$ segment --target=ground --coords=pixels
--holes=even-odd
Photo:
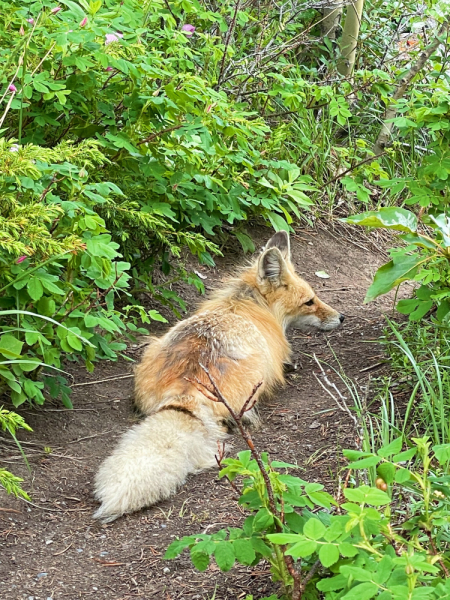
[[[264,563],[252,568],[236,567],[223,575],[213,563],[204,574],[195,571],[186,555],[172,561],[164,561],[162,557],[169,543],[176,537],[198,532],[212,532],[227,526],[241,526],[244,517],[227,482],[218,479],[215,469],[191,477],[173,499],[103,526],[91,519],[96,504],[92,497],[92,481],[99,464],[112,449],[121,433],[137,419],[132,407],[132,363],[122,360],[117,363],[103,363],[89,376],[81,365],[68,367],[74,378],[73,411],[48,402],[43,408],[22,408],[21,412],[34,431],[21,437],[31,468],[28,474],[14,442],[0,439],[1,463],[25,479],[24,486],[33,498],[31,505],[0,492],[0,597],[4,600],[50,600],[87,598],[115,600],[130,600],[134,598],[173,600],[236,600],[252,594],[255,600],[276,591]],[[344,370],[366,394],[370,378],[381,373],[383,357],[382,347],[375,342],[382,332],[384,321],[383,313],[392,310],[392,296],[363,306],[364,295],[375,271],[386,259],[375,235],[357,238],[352,230],[317,227],[313,230],[300,229],[291,239],[293,260],[299,273],[314,286],[318,296],[346,315],[343,327],[328,334],[307,335],[294,331],[289,334],[297,369],[287,377],[287,385],[261,407],[262,427],[254,436],[256,447],[269,452],[271,457],[299,464],[301,478],[324,483],[332,494],[336,490],[340,471],[341,448],[355,448],[357,432],[351,419],[322,388],[314,375],[320,371],[312,355]],[[216,268],[201,268],[207,290],[216,286],[244,260],[239,251],[228,248]],[[184,288],[182,292],[191,311],[200,298],[192,289]],[[269,229],[255,228],[253,234],[260,247],[270,235]],[[232,440],[234,452],[244,448],[243,441],[236,437]],[[136,360],[140,350],[131,347],[128,355]],[[330,370],[329,377],[344,390],[338,377]],[[330,277],[323,280],[314,274],[324,270]]]

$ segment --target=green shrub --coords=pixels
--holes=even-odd
[[[446,580],[450,559],[448,536],[450,501],[448,466],[450,461],[450,443],[432,447],[427,437],[408,441],[406,451],[401,436],[375,453],[348,450],[343,453],[351,461],[347,468],[357,471],[377,467],[377,487],[364,485],[344,487],[341,497],[333,498],[317,483],[309,483],[284,471],[296,466],[271,460],[264,452],[260,456],[263,472],[250,450],[239,453],[237,459],[225,459],[219,477],[226,477],[235,483],[242,478],[242,487],[239,503],[250,513],[241,528],[231,528],[211,534],[195,534],[172,542],[164,556],[172,560],[188,547],[193,565],[201,571],[206,569],[212,556],[222,571],[229,571],[236,562],[245,565],[256,565],[261,559],[270,562],[273,580],[281,582],[285,598],[315,598],[322,597],[328,600],[340,598],[347,600],[377,598],[381,600],[423,598],[445,598],[450,592],[450,580]],[[297,573],[301,585],[295,588],[293,573]]]

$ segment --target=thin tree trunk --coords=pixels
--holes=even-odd
[[[394,123],[388,121],[395,118],[397,112],[396,103],[399,99],[403,97],[406,92],[408,87],[412,80],[423,68],[428,60],[442,42],[442,36],[447,30],[450,24],[450,20],[448,17],[441,26],[436,36],[433,40],[420,54],[416,63],[410,69],[400,80],[397,87],[387,108],[383,120],[383,124],[376,141],[372,150],[375,154],[379,154],[383,152],[389,141]]]
[[[325,7],[323,7],[322,12],[323,17],[320,24],[321,26],[321,32],[323,37],[327,37],[331,40],[336,40],[336,35],[337,29],[340,23],[342,15],[342,9],[343,5],[342,2],[330,0],[329,5]]]
[[[353,2],[347,6],[345,22],[342,36],[340,44],[340,57],[338,63],[338,72],[345,77],[351,76],[354,66],[359,33],[364,3],[364,0],[353,0]]]

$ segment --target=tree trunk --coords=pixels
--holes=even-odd
[[[323,37],[327,37],[331,40],[336,40],[336,32],[341,20],[342,14],[342,9],[343,5],[341,1],[335,2],[337,1],[330,0],[328,6],[322,8],[322,13],[323,17],[321,23],[321,32]]]
[[[442,42],[442,37],[446,32],[450,24],[450,20],[448,17],[441,26],[436,36],[430,44],[420,53],[417,61],[410,69],[400,80],[390,103],[386,109],[383,119],[383,124],[377,139],[372,150],[375,154],[379,154],[383,152],[389,141],[393,126],[393,122],[388,122],[395,118],[397,112],[396,103],[405,94],[408,87],[412,80],[423,68],[430,57],[437,49]]]
[[[359,33],[364,3],[364,0],[353,0],[353,2],[347,6],[345,22],[342,36],[340,44],[340,57],[338,63],[338,72],[345,77],[351,76],[354,66]]]

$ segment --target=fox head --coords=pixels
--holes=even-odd
[[[258,290],[265,299],[273,313],[286,329],[292,327],[299,329],[307,329],[315,328],[328,331],[338,327],[344,321],[344,316],[319,299],[309,284],[297,275],[290,259],[290,243],[288,233],[279,230],[267,243],[256,264],[256,283]]]

